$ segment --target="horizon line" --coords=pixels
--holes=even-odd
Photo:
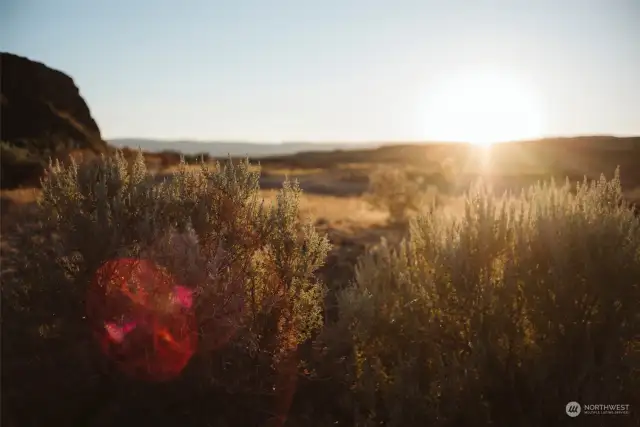
[[[379,144],[472,144],[472,142],[465,141],[445,140],[414,139],[380,140],[308,140],[266,141],[231,139],[214,139],[190,138],[186,137],[176,138],[136,137],[129,136],[127,137],[117,137],[101,138],[105,141],[130,140],[143,140],[162,143],[178,143],[182,142],[208,144],[214,143],[237,144],[275,145],[298,144],[320,145],[325,144],[341,144],[356,145]],[[493,144],[520,142],[529,142],[556,139],[600,138],[616,138],[620,139],[631,138],[639,138],[640,134],[624,134],[603,133],[599,134],[583,134],[561,135],[547,135],[536,138],[524,138],[493,142]]]

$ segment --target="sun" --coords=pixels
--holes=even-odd
[[[430,140],[464,142],[485,146],[495,143],[526,139],[533,139],[541,137],[544,131],[544,123],[541,105],[532,87],[510,74],[497,71],[477,71],[450,75],[437,82],[427,94],[427,107],[424,115],[425,123],[425,133]]]

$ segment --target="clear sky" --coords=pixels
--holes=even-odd
[[[250,140],[255,141],[371,141],[444,139],[458,135],[452,127],[463,128],[469,124],[450,115],[440,121],[444,101],[466,93],[461,82],[472,79],[477,70],[490,70],[495,81],[514,79],[536,98],[534,112],[544,118],[544,125],[537,129],[547,135],[601,134],[640,135],[640,0],[235,0],[3,0],[0,4],[0,50],[26,56],[63,71],[74,78],[106,138],[137,137]],[[485,94],[473,101],[481,107],[494,101]]]

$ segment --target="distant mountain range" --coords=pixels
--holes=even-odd
[[[401,141],[391,142],[343,143],[336,142],[328,143],[293,142],[277,143],[262,143],[215,141],[169,140],[162,140],[138,138],[120,138],[105,141],[110,145],[118,148],[127,147],[134,149],[140,148],[144,151],[151,152],[173,151],[188,155],[207,153],[213,157],[225,157],[229,155],[236,157],[248,156],[254,158],[259,157],[291,155],[304,152],[330,152],[338,150],[348,151],[373,149],[385,146],[439,145],[443,143],[433,141],[429,142],[405,142]],[[526,143],[533,143],[553,147],[591,148],[601,150],[628,150],[640,145],[640,137],[620,137],[604,135],[594,135],[592,136],[560,137],[550,137],[536,140],[520,141]]]
[[[223,157],[229,155],[233,157],[239,156],[262,157],[267,156],[288,155],[303,152],[326,152],[338,150],[346,150],[374,148],[384,145],[380,143],[298,143],[294,142],[286,143],[257,143],[235,142],[222,142],[210,141],[200,142],[185,140],[178,140],[172,141],[135,138],[108,139],[107,144],[120,148],[127,147],[134,149],[140,148],[144,151],[153,152],[174,151],[189,155],[207,153],[214,157]]]

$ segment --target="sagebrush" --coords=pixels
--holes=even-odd
[[[623,201],[618,172],[613,179],[580,184],[575,188],[542,183],[517,196],[495,197],[487,186],[479,185],[466,195],[466,212],[458,219],[436,214],[423,215],[412,221],[410,236],[397,248],[384,243],[359,261],[354,285],[338,294],[340,320],[326,329],[323,340],[327,353],[344,359],[344,370],[333,373],[343,378],[356,425],[424,425],[439,426],[516,425],[521,426],[566,425],[564,406],[568,401],[629,404],[636,414],[618,419],[630,426],[637,417],[640,392],[640,221]],[[599,417],[590,417],[591,422],[600,423]]]
[[[98,356],[94,354],[84,310],[84,299],[93,274],[105,261],[123,257],[149,259],[167,269],[182,283],[194,290],[200,343],[199,350],[185,375],[194,391],[207,387],[231,393],[246,393],[268,396],[274,394],[282,359],[292,359],[298,345],[321,327],[325,287],[313,274],[323,263],[329,247],[326,237],[317,233],[311,224],[301,223],[298,213],[300,190],[296,183],[285,181],[274,205],[265,206],[259,194],[259,172],[250,170],[249,162],[203,165],[198,170],[186,169],[184,161],[175,175],[160,182],[147,171],[141,152],[131,164],[118,151],[114,156],[80,164],[53,164],[42,182],[42,194],[36,219],[31,228],[18,233],[13,245],[21,250],[3,259],[3,318],[10,312],[11,323],[3,323],[3,369],[10,373],[2,381],[17,393],[31,393],[33,397],[68,396],[67,403],[59,407],[42,407],[40,412],[62,417],[85,404],[77,395],[81,386],[89,399],[103,368]],[[57,366],[56,374],[47,381],[47,385],[24,382],[25,368],[33,373],[46,372],[51,363]],[[21,355],[40,355],[47,348],[47,355],[28,360]],[[35,334],[40,340],[27,339]],[[204,405],[203,411],[215,409]]]
[[[385,189],[406,211],[418,210],[407,237],[399,246],[384,242],[359,259],[353,284],[335,274],[331,289],[337,289],[337,320],[323,321],[324,286],[316,274],[330,249],[326,238],[298,218],[299,187],[286,181],[274,205],[264,205],[259,194],[259,175],[247,162],[206,165],[197,170],[182,165],[173,177],[162,180],[147,171],[140,152],[132,163],[116,152],[115,156],[67,166],[53,164],[43,182],[43,195],[33,218],[26,218],[10,240],[11,251],[2,246],[3,425],[263,425],[266,418],[294,425],[567,426],[566,402],[630,404],[632,414],[613,417],[579,416],[580,425],[638,425],[640,378],[640,221],[622,199],[619,176],[577,185],[539,184],[518,195],[497,196],[485,185],[474,186],[466,196],[465,213],[459,218],[395,198],[392,185]],[[179,379],[167,384],[153,385],[131,381],[113,372],[93,344],[84,303],[87,287],[96,269],[106,261],[119,257],[149,259],[162,266],[195,292],[200,348]],[[397,175],[412,191],[421,185],[403,172]]]
[[[437,191],[435,187],[427,188],[422,177],[413,177],[406,169],[397,167],[382,167],[373,171],[369,178],[369,189],[364,198],[372,207],[388,211],[390,223],[402,223],[407,221],[410,214],[420,211],[431,202],[435,202]]]

